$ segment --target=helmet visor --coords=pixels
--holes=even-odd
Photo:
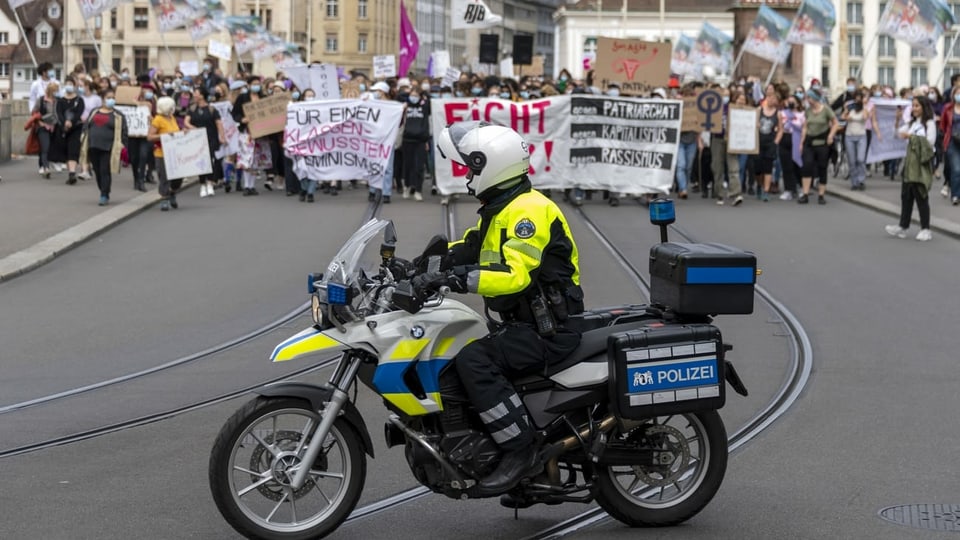
[[[469,163],[467,155],[461,151],[461,143],[467,134],[480,127],[491,125],[487,122],[479,121],[466,121],[454,123],[444,129],[443,135],[437,147],[440,152],[442,157],[458,163],[462,165]]]

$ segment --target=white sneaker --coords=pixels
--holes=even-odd
[[[53,167],[56,172],[63,172],[66,168],[65,164],[59,163],[55,163],[54,162]]]
[[[207,183],[207,196],[212,198],[215,194],[215,185],[212,183]]]
[[[43,175],[46,173],[46,169],[44,167],[40,167],[38,171],[38,174],[42,176]]]
[[[419,192],[415,192],[413,196],[416,201],[423,201],[423,197],[421,193]]]
[[[907,230],[902,228],[898,225],[886,225],[885,229],[888,234],[900,238],[906,238],[907,234]]]
[[[944,198],[949,197],[950,193],[950,188],[946,185],[944,185],[940,191],[941,196],[946,197]]]
[[[725,203],[723,199],[718,199],[716,202],[717,205],[719,206],[723,206]]]
[[[410,191],[406,189],[402,189],[401,191],[401,195],[403,199],[408,199],[410,196]]]
[[[779,199],[785,201],[789,201],[793,200],[793,193],[789,191],[784,191],[779,197]]]
[[[928,229],[921,229],[916,236],[916,240],[921,241],[930,241],[932,238],[932,232]]]

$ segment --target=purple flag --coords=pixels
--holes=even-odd
[[[409,19],[402,1],[401,2],[400,43],[399,56],[399,67],[398,76],[405,77],[417,54],[419,49],[419,40],[415,30]]]

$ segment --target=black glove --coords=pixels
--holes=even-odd
[[[411,282],[415,289],[423,291],[436,291],[445,286],[449,287],[453,292],[462,293],[468,292],[467,289],[465,273],[463,278],[452,272],[427,272],[414,277]]]

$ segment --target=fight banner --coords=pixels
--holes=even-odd
[[[703,66],[712,66],[718,74],[729,73],[733,60],[733,39],[708,22],[704,21],[700,33],[696,39],[692,58],[702,71]]]
[[[804,0],[797,12],[796,18],[787,36],[787,42],[795,44],[830,46],[831,42],[830,35],[836,21],[836,13],[831,0]]]
[[[950,29],[955,22],[952,10],[942,0],[896,0],[887,3],[887,8],[881,16],[878,33],[909,43],[911,47],[923,53],[925,57],[931,58],[937,55],[936,44],[943,32]]]
[[[196,9],[185,0],[150,0],[157,22],[159,32],[165,32],[190,25],[196,14]]]
[[[288,106],[284,142],[285,155],[293,159],[293,171],[301,178],[309,178],[315,180],[339,180],[350,179],[367,180],[375,185],[380,181],[393,154],[393,147],[403,115],[404,106],[398,102],[383,100],[352,100],[317,101],[292,103]]]
[[[759,9],[750,33],[743,45],[744,51],[748,53],[776,64],[783,63],[790,51],[790,45],[786,39],[791,25],[790,21],[771,8],[763,4]]]
[[[82,15],[84,19],[89,19],[96,16],[105,11],[111,10],[119,5],[124,0],[78,0],[78,2]]]
[[[435,99],[431,101],[432,115],[431,122],[435,140],[444,127],[454,122],[480,120],[510,127],[518,132],[530,145],[530,179],[537,188],[568,188],[601,189],[633,194],[648,193],[667,193],[673,182],[683,103],[676,101],[605,97],[584,94],[560,96],[518,103],[499,99]],[[441,194],[466,193],[466,168],[440,158],[437,152],[436,185]]]
[[[896,128],[897,116],[901,114],[904,107],[910,107],[913,103],[909,100],[880,98],[872,98],[871,102],[875,108],[876,124],[873,128],[873,134],[866,158],[866,163],[874,163],[887,160],[902,158],[906,156],[908,139],[899,139]]]
[[[501,16],[493,14],[482,0],[452,0],[452,29],[483,29],[501,25],[503,20]]]
[[[681,34],[674,45],[670,65],[670,71],[675,74],[685,76],[698,77],[700,73],[695,62],[691,58],[694,46],[694,41],[691,37]]]
[[[225,144],[221,144],[220,148],[216,154],[216,158],[221,158],[238,153],[240,149],[239,132],[238,127],[231,114],[232,108],[232,104],[228,101],[210,103],[219,113],[224,132]]]

